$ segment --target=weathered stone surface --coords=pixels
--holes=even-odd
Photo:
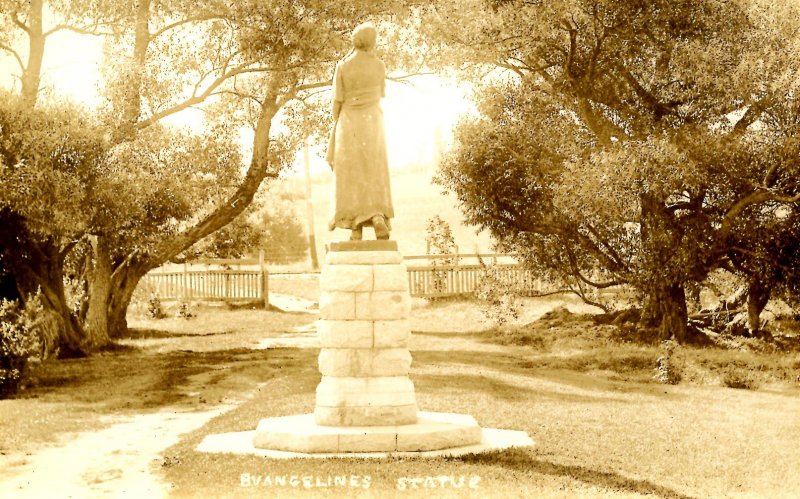
[[[318,357],[319,369],[324,376],[346,377],[397,376],[404,376],[408,374],[412,360],[409,350],[401,348],[367,349],[332,348],[322,348]]]
[[[243,454],[282,459],[305,457],[325,458],[338,456],[381,457],[393,456],[426,457],[454,456],[519,447],[529,447],[535,444],[525,432],[518,431],[478,428],[472,417],[461,414],[418,412],[416,423],[404,425],[362,426],[326,426],[317,424],[313,414],[304,414],[261,419],[257,431],[237,432],[209,435],[194,449],[199,452]],[[440,448],[424,451],[403,451],[398,446],[413,448]],[[293,434],[302,436],[299,440],[293,440]],[[267,442],[271,445],[254,445]],[[471,436],[467,442],[466,432]],[[417,443],[408,442],[415,439]]]
[[[371,376],[398,376],[407,375],[410,369],[412,361],[412,357],[408,349],[404,348],[381,348],[370,350],[373,352],[370,370]]]
[[[470,424],[453,424],[428,421],[421,418],[417,424],[406,427],[397,436],[397,450],[414,452],[434,450],[452,447],[458,447],[477,444],[482,440],[482,430],[473,419]]]
[[[320,277],[320,286],[322,291],[348,291],[352,292],[359,291],[371,291],[373,288],[373,269],[377,267],[370,265],[325,265],[322,269]]]
[[[374,281],[373,291],[408,291],[409,287],[407,270],[405,265],[401,264],[396,264],[392,265],[389,264],[385,265],[376,265],[373,267]]]
[[[346,320],[320,320],[318,326],[318,335],[321,348],[371,348],[373,345],[373,333],[374,321]]]
[[[355,313],[355,300],[356,294],[347,292],[327,291],[320,294],[320,316],[322,320],[352,320],[356,318]]]
[[[375,348],[406,348],[411,335],[410,328],[410,321],[403,319],[402,320],[378,321],[374,321],[374,340],[373,344]]]
[[[343,434],[339,438],[339,452],[377,452],[384,451],[388,449],[394,450],[396,447],[396,433],[392,432],[370,432],[368,428],[363,431]]]
[[[327,427],[313,427],[309,423],[314,421],[306,416],[286,416],[288,417],[270,418],[262,419],[258,425],[253,438],[254,447],[258,448],[310,453],[331,452],[338,452],[339,434]]]
[[[340,377],[322,376],[319,386],[325,389],[346,392],[414,392],[414,386],[411,380],[406,376],[366,377]]]
[[[384,426],[412,424],[416,422],[417,406],[415,404],[403,406],[359,407],[332,407],[316,406],[315,411],[315,420],[319,425],[332,426]]]
[[[356,311],[356,318],[362,320],[372,320],[376,321],[406,319],[410,316],[411,302],[408,292],[396,291],[380,291],[369,293],[355,293]]]
[[[360,265],[393,264],[399,264],[403,262],[402,255],[396,251],[332,251],[326,254],[325,261],[326,265],[347,265],[345,264]]]
[[[316,391],[316,405],[327,407],[350,407],[367,406],[371,407],[384,406],[397,406],[415,404],[416,400],[414,391],[400,392],[348,392],[330,388],[319,384]]]

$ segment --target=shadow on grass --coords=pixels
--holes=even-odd
[[[179,351],[157,354],[125,351],[80,359],[62,360],[43,363],[33,373],[29,387],[20,398],[36,398],[60,402],[89,404],[104,412],[151,409],[173,405],[192,406],[198,404],[213,403],[229,395],[252,389],[256,384],[278,376],[299,375],[316,369],[316,352],[303,349],[281,349],[255,350],[241,348],[206,352]]]
[[[512,449],[508,450],[479,454],[473,454],[450,459],[467,463],[497,466],[513,471],[528,473],[533,472],[544,475],[563,477],[569,477],[588,484],[602,488],[642,494],[650,494],[666,498],[691,499],[691,497],[647,480],[633,479],[614,472],[596,470],[584,466],[560,464],[538,459],[529,451],[521,449]]]
[[[644,370],[651,370],[655,364],[655,358],[647,352],[600,352],[596,350],[592,350],[571,355],[543,354],[531,356],[527,355],[514,355],[506,353],[475,351],[456,351],[418,350],[413,352],[415,361],[422,361],[433,364],[459,364],[489,366],[496,369],[518,373],[540,368],[555,369],[564,369],[582,372],[598,369],[607,369],[622,372],[628,372]],[[613,357],[604,356],[603,353],[607,353]]]
[[[208,333],[190,333],[174,332],[163,330],[143,328],[129,328],[127,335],[121,339],[132,339],[136,340],[143,339],[158,339],[184,337],[202,337],[235,334],[237,331],[230,330]]]
[[[590,396],[571,393],[564,393],[546,390],[539,390],[523,387],[487,376],[479,375],[443,375],[427,374],[414,377],[416,391],[434,391],[446,386],[448,390],[461,390],[473,393],[480,391],[497,399],[510,402],[527,401],[538,399],[549,399],[561,402],[586,403],[629,402],[625,399],[603,396]]]
[[[457,332],[422,331],[412,331],[412,336],[428,336],[440,338],[450,338],[473,339],[482,339],[486,337],[491,330],[486,331],[479,331]]]
[[[488,368],[510,374],[541,378],[582,389],[628,393],[639,393],[663,397],[665,393],[663,385],[651,381],[656,360],[647,352],[624,352],[615,354],[601,351],[586,351],[573,356],[563,356],[544,354],[533,358],[523,355],[518,356],[506,353],[470,351],[413,351],[415,365],[429,364],[442,366],[450,364],[459,364],[484,369]],[[598,370],[610,371],[626,379],[617,380],[595,375],[590,372]],[[681,397],[681,394],[667,393],[671,397]]]

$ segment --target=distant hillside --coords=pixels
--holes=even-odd
[[[460,251],[464,253],[483,252],[491,252],[491,240],[487,233],[476,234],[474,228],[465,226],[454,195],[442,195],[441,188],[432,183],[432,171],[416,167],[391,170],[392,191],[396,217],[393,221],[392,239],[397,240],[403,255],[424,254],[426,249],[425,236],[425,226],[428,219],[437,215],[450,224]],[[312,194],[315,230],[319,256],[324,255],[324,245],[334,241],[349,239],[349,231],[341,230],[330,232],[327,228],[332,187],[332,172],[313,177]],[[293,177],[289,180],[292,189],[297,195],[297,216],[303,223],[306,219],[306,205],[303,197],[304,189],[302,177]],[[367,228],[364,235],[366,240],[374,238],[372,231]]]

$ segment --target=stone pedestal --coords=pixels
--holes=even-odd
[[[318,333],[320,342],[319,367],[322,377],[316,391],[316,406],[313,414],[261,419],[253,437],[253,447],[260,449],[314,454],[331,453],[421,452],[472,446],[481,443],[483,432],[471,416],[454,414],[418,412],[414,387],[408,375],[411,364],[408,342],[410,334],[409,316],[411,303],[406,270],[395,241],[352,241],[332,244],[321,275],[320,320]]]
[[[417,420],[417,408],[413,385],[408,376],[412,358],[408,350],[410,301],[406,270],[396,246],[385,242],[335,243],[327,258],[319,280],[321,286],[319,336],[320,344],[319,367],[322,377],[316,393],[315,422],[321,426],[382,426],[412,424]]]

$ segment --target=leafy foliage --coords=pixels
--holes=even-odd
[[[17,300],[11,301],[4,299],[0,299],[0,400],[16,393],[24,382],[27,375],[29,359],[37,354],[41,349],[41,342],[38,334],[36,316],[41,313],[41,303],[36,297],[31,297],[27,302],[27,306],[22,308]]]
[[[460,123],[455,147],[438,180],[457,195],[468,222],[489,230],[503,250],[518,252],[532,267],[574,286],[601,288],[623,283],[635,286],[644,294],[645,320],[655,320],[663,337],[687,335],[685,287],[704,280],[711,270],[722,268],[744,273],[747,260],[756,279],[768,279],[775,266],[757,264],[780,252],[780,226],[791,223],[800,195],[796,132],[799,66],[784,54],[800,46],[798,33],[796,5],[780,4],[787,17],[778,22],[766,17],[759,2],[626,2],[587,0],[555,3],[513,1],[488,3],[476,0],[468,3],[442,2],[431,8],[426,29],[447,55],[472,62],[465,75],[484,80],[478,120]]]
[[[481,261],[482,268],[476,284],[475,297],[482,306],[481,310],[485,318],[499,327],[519,318],[523,303],[518,291],[512,283],[502,277],[502,273],[498,272],[498,269]]]
[[[755,368],[747,367],[729,366],[724,372],[722,378],[723,385],[730,388],[752,390],[757,390],[760,384]]]
[[[457,253],[457,249],[452,231],[448,223],[436,214],[426,222],[426,239],[427,253],[431,255],[447,255],[445,256],[438,256],[430,260],[430,264],[434,268],[432,272],[433,276],[433,291],[437,293],[444,293],[447,289],[447,281],[450,267],[457,264],[457,257],[450,256]]]
[[[248,255],[256,254],[261,250],[265,251],[266,260],[272,262],[283,262],[299,260],[305,257],[307,243],[302,226],[294,212],[294,202],[290,193],[279,186],[270,186],[265,189],[260,189],[250,207],[229,224],[201,240],[177,258],[176,260],[189,259],[201,256],[211,258],[242,258]]]
[[[178,310],[178,316],[183,319],[188,320],[192,318],[196,317],[196,313],[191,310],[189,303],[185,302],[180,302]]]
[[[680,383],[682,379],[682,369],[680,361],[676,358],[675,351],[678,344],[672,340],[667,340],[662,343],[662,353],[656,360],[656,364],[654,377],[659,383],[666,384],[675,385]]]
[[[157,294],[152,294],[148,300],[147,305],[147,317],[154,319],[161,319],[166,317],[160,298]]]

